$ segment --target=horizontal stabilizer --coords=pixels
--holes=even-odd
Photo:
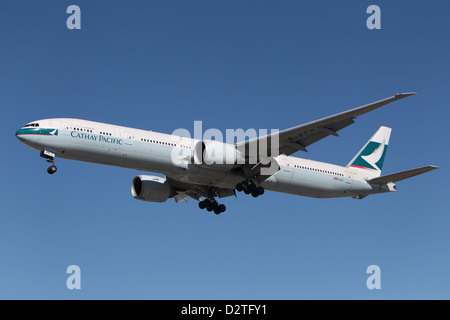
[[[437,166],[429,165],[431,166],[427,166],[400,172],[387,175],[375,178],[367,181],[368,183],[373,184],[377,184],[381,185],[386,184],[392,182],[396,182],[422,174],[433,170],[438,169],[438,167]]]

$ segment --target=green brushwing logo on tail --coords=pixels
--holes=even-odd
[[[371,140],[364,149],[353,162],[350,166],[359,168],[376,170],[381,172],[383,165],[388,146],[384,143],[375,142]]]

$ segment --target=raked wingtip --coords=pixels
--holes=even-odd
[[[411,96],[417,94],[416,92],[410,92],[406,93],[398,93],[394,96],[399,99]]]

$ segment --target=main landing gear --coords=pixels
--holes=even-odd
[[[41,152],[40,156],[46,159],[47,162],[51,164],[47,169],[48,174],[52,175],[53,174],[57,171],[57,167],[54,164],[54,160],[55,154],[49,151],[45,150]]]
[[[235,188],[239,192],[243,192],[248,195],[249,194],[256,198],[257,197],[264,194],[264,188],[260,186],[258,186],[250,180],[248,180],[241,183],[238,183]]]
[[[216,197],[218,196],[217,190],[218,189],[210,187],[208,192],[208,196],[205,200],[201,201],[200,201],[198,205],[201,210],[205,209],[209,212],[215,211],[213,212],[217,215],[218,215],[226,211],[226,206],[222,204],[219,204],[215,198]]]
[[[198,205],[200,209],[205,209],[209,212],[215,211],[213,212],[217,215],[218,215],[226,211],[226,206],[223,204],[218,204],[218,203],[214,198],[212,199],[206,199],[202,201],[200,201]]]

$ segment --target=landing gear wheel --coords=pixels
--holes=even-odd
[[[236,184],[235,188],[238,192],[242,191],[247,195],[251,194],[255,198],[259,196],[264,194],[265,191],[263,187],[259,186],[256,184],[251,180],[247,180],[240,183]]]
[[[198,205],[200,209],[205,209],[209,212],[215,211],[213,212],[217,215],[218,215],[225,211],[226,209],[225,205],[217,203],[219,202],[215,199],[219,197],[218,189],[214,187],[207,187],[206,192],[207,190],[207,195],[206,193],[205,198],[203,201],[199,201]],[[243,190],[247,186],[243,183],[235,185],[237,186],[235,187],[239,189],[238,185],[240,185]]]
[[[226,211],[226,206],[222,204],[218,205],[214,210],[214,212],[217,216],[218,215]]]
[[[48,174],[52,175],[53,174],[57,171],[57,167],[55,165],[51,165],[47,170]]]
[[[263,187],[258,187],[257,186],[256,191],[258,194],[259,195],[263,195],[265,191]]]

